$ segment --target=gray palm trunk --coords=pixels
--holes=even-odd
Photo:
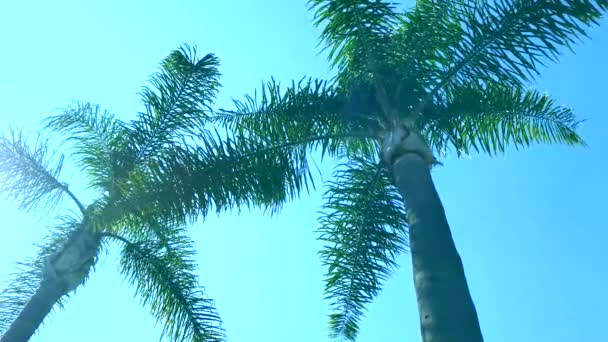
[[[470,294],[461,260],[454,243],[442,204],[433,182],[428,164],[419,154],[407,153],[396,159],[391,170],[394,182],[405,202],[408,215],[410,247],[413,265],[413,274],[419,310],[422,338],[424,342],[479,342],[483,340],[475,307]]]
[[[412,257],[414,282],[419,311],[422,337],[424,342],[482,342],[483,339],[476,311],[468,286],[461,259],[454,243],[444,209],[433,182],[430,171],[433,164],[437,163],[430,148],[418,133],[411,120],[406,121],[385,133],[381,143],[381,159],[389,168],[392,180],[404,200],[407,211],[409,231],[409,245]]]
[[[28,341],[42,323],[44,319],[51,311],[53,307],[60,299],[65,294],[65,290],[58,281],[52,280],[43,280],[33,297],[29,301],[19,315],[6,332],[0,339],[1,342],[17,342]]]
[[[61,298],[76,289],[86,278],[95,260],[100,244],[100,235],[87,229],[80,228],[71,233],[62,247],[50,255],[43,270],[39,287],[6,332],[0,337],[0,342],[24,342],[28,341]]]

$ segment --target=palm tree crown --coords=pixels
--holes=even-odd
[[[141,300],[163,326],[162,334],[172,341],[223,341],[224,335],[218,314],[197,282],[193,243],[185,231],[186,218],[193,219],[214,205],[219,210],[229,209],[233,205],[253,200],[246,187],[224,177],[226,170],[218,159],[228,159],[230,142],[218,143],[206,128],[211,106],[220,86],[218,69],[219,61],[213,54],[198,57],[195,49],[184,45],[163,60],[159,71],[150,78],[151,86],[143,89],[141,95],[145,110],[132,121],[125,123],[90,103],[74,103],[57,115],[44,120],[44,128],[69,144],[71,154],[97,197],[92,203],[84,205],[60,178],[63,156],[56,161],[47,140],[39,138],[32,144],[21,131],[15,130],[0,139],[0,190],[11,198],[24,210],[50,210],[66,196],[72,199],[79,211],[67,213],[51,225],[48,236],[33,259],[18,264],[19,269],[6,290],[0,293],[0,330],[4,335],[2,340],[27,340],[41,322],[34,322],[25,313],[37,294],[51,283],[58,284],[57,303],[51,302],[45,312],[34,313],[42,320],[55,303],[62,306],[67,295],[86,280],[101,251],[106,249],[109,243],[118,243],[120,247],[120,270]],[[200,174],[207,175],[196,180],[197,187],[185,192],[172,191],[172,177],[167,168],[176,174],[187,174],[196,167]],[[187,202],[191,203],[176,210],[171,198],[183,205]],[[33,331],[22,332],[25,326]]]

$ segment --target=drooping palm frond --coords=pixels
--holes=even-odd
[[[533,90],[526,91],[518,88],[512,88],[499,84],[492,83],[482,86],[456,88],[444,102],[437,107],[435,113],[427,118],[427,125],[423,130],[429,142],[436,151],[445,152],[449,147],[453,147],[457,154],[467,154],[472,150],[493,154],[504,152],[507,146],[526,147],[533,143],[562,143],[572,145],[584,145],[584,140],[575,132],[579,123],[571,109],[557,105],[550,97]]]
[[[303,147],[310,149],[320,148],[323,155],[337,156],[341,154],[361,152],[369,154],[374,152],[373,144],[367,139],[373,137],[373,132],[369,128],[374,122],[356,112],[351,100],[325,81],[309,79],[304,79],[299,82],[294,82],[283,91],[279,83],[273,80],[262,85],[260,98],[247,96],[244,101],[234,101],[235,110],[220,110],[214,117],[214,121],[234,132],[244,135],[248,138],[254,138],[270,146],[284,145],[296,148]]]
[[[184,45],[180,49],[173,51],[161,64],[161,70],[150,78],[151,87],[146,87],[142,92],[142,99],[147,111],[139,114],[138,119],[131,123],[131,137],[136,153],[134,164],[152,156],[165,146],[188,137],[201,135],[208,118],[208,113],[220,86],[218,69],[219,59],[212,54],[207,54],[200,59],[195,48]]]
[[[64,137],[65,141],[71,144],[72,155],[76,157],[79,165],[88,173],[91,186],[96,189],[110,191],[115,181],[117,164],[115,159],[119,149],[120,138],[127,132],[123,123],[107,112],[101,110],[99,106],[87,102],[81,103],[75,102],[63,110],[61,114],[49,117],[43,121],[45,128]]]
[[[198,214],[206,216],[213,207],[218,213],[235,208],[248,207],[253,205],[267,209],[274,213],[286,202],[297,197],[303,191],[314,185],[308,166],[306,155],[302,150],[291,153],[280,153],[281,147],[261,145],[257,140],[243,138],[221,138],[217,133],[217,138],[208,140],[195,146],[166,149],[161,157],[148,163],[145,172],[132,174],[126,187],[129,189],[122,201],[117,204],[120,208],[132,208],[128,210],[166,217],[179,221],[196,218]]]
[[[39,209],[52,210],[66,194],[73,199],[82,212],[85,208],[70,191],[67,186],[58,179],[63,163],[63,156],[59,157],[57,162],[52,162],[53,152],[49,151],[48,142],[39,135],[32,146],[28,144],[26,135],[20,130],[10,130],[10,136],[0,136],[0,192],[4,193],[11,199],[17,202],[20,209],[28,211]]]
[[[571,48],[576,41],[586,35],[586,30],[597,22],[608,8],[608,0],[580,0],[564,1],[542,0],[452,1],[421,1],[416,21],[425,20],[429,17],[424,12],[434,15],[440,10],[449,15],[438,16],[441,20],[429,22],[441,30],[435,32],[442,37],[433,57],[429,58],[428,54],[422,54],[418,63],[431,63],[438,67],[437,73],[427,72],[423,77],[431,80],[422,83],[433,83],[423,103],[424,106],[439,92],[448,87],[494,80],[509,86],[518,87],[538,74],[538,66],[543,64],[546,60],[555,61],[562,48]],[[410,23],[406,30],[416,30],[427,22]]]
[[[329,51],[329,57],[333,65],[344,71],[346,67],[354,62],[367,63],[367,57],[374,52],[374,47],[382,47],[383,40],[390,32],[398,21],[398,14],[396,10],[397,3],[379,0],[309,0],[310,9],[314,10],[314,25],[323,27],[321,41]],[[357,59],[360,55],[363,59]]]
[[[141,299],[142,304],[149,307],[153,315],[163,326],[162,336],[167,337],[172,341],[217,342],[224,340],[224,333],[219,316],[213,305],[213,301],[206,297],[196,278],[195,253],[193,243],[187,236],[185,230],[181,226],[168,223],[151,223],[125,232],[125,237],[114,235],[107,236],[122,242],[120,269]]]
[[[275,135],[300,133],[304,136],[313,135],[317,136],[333,129],[338,125],[338,118],[340,101],[334,89],[324,80],[310,79],[303,79],[298,82],[293,81],[291,85],[283,88],[280,83],[273,79],[262,84],[258,97],[258,92],[253,96],[246,95],[244,100],[233,100],[235,110],[219,110],[214,116],[213,121],[233,131],[244,132],[260,137],[267,133]]]
[[[46,236],[40,244],[37,244],[38,252],[34,258],[30,258],[25,261],[17,263],[17,271],[11,275],[11,279],[5,289],[0,292],[0,336],[7,331],[10,326],[40,286],[46,261],[54,253],[78,226],[77,222],[65,217],[59,224],[52,226]],[[62,309],[66,299],[64,296],[56,305]]]
[[[388,278],[396,264],[395,257],[405,249],[407,240],[405,212],[400,195],[395,190],[390,181],[375,162],[362,159],[354,159],[339,167],[335,173],[336,180],[330,183],[324,197],[326,201],[320,220],[321,226],[319,239],[325,243],[325,247],[320,253],[324,265],[328,267],[326,278],[326,288],[327,298],[331,300],[333,312],[330,316],[330,326],[332,337],[354,341],[358,331],[358,323],[364,312],[366,305],[370,303],[379,292],[383,282]]]
[[[260,98],[247,96],[244,101],[234,101],[236,110],[219,110],[212,120],[232,132],[232,156],[252,158],[249,165],[257,172],[238,179],[251,179],[250,183],[258,186],[249,189],[263,190],[259,194],[270,194],[269,189],[275,189],[276,196],[270,196],[270,203],[274,205],[296,197],[299,192],[309,183],[313,185],[308,163],[308,152],[320,150],[322,157],[363,156],[374,157],[377,153],[377,147],[374,142],[374,135],[378,130],[378,122],[370,119],[362,109],[369,108],[369,104],[356,93],[342,95],[334,88],[324,81],[308,79],[293,83],[282,92],[280,85],[273,80],[263,85]],[[268,171],[268,165],[274,165],[274,171]],[[269,204],[267,197],[260,202]],[[259,187],[259,185],[272,185],[269,187]]]

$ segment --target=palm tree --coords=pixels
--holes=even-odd
[[[432,166],[440,164],[435,158],[451,151],[461,156],[472,152],[494,154],[504,152],[508,146],[523,147],[536,143],[585,144],[576,132],[578,123],[571,109],[557,105],[549,96],[527,88],[545,61],[556,61],[563,48],[569,48],[593,26],[608,8],[607,0],[498,0],[494,1],[462,0],[417,0],[413,7],[403,12],[397,10],[397,3],[378,0],[309,0],[316,24],[322,27],[321,39],[335,72],[332,80],[304,79],[283,88],[274,79],[264,84],[257,94],[235,102],[235,109],[218,111],[214,120],[268,155],[290,159],[297,175],[284,180],[285,184],[311,182],[306,153],[320,150],[322,154],[342,160],[328,186],[320,222],[320,240],[326,244],[320,254],[327,268],[326,293],[331,302],[330,328],[332,336],[354,341],[366,305],[371,302],[396,265],[395,257],[407,247],[411,252],[422,337],[425,342],[483,341],[476,310],[469,291],[462,263],[452,238],[449,225],[430,173]]]
[[[58,115],[47,118],[44,123],[45,130],[64,138],[96,199],[91,204],[84,204],[60,178],[64,157],[54,158],[49,141],[40,137],[32,144],[21,130],[12,130],[9,135],[0,137],[0,190],[14,200],[21,209],[28,211],[43,210],[48,213],[65,197],[69,197],[77,209],[64,214],[51,224],[48,235],[34,258],[19,264],[19,270],[6,290],[0,293],[0,342],[27,342],[54,307],[63,306],[66,298],[89,277],[100,252],[117,243],[120,249],[120,270],[156,319],[163,324],[162,335],[173,341],[223,341],[224,334],[218,314],[197,281],[193,245],[184,228],[188,221],[214,208],[218,211],[263,200],[258,194],[270,193],[274,195],[281,193],[259,179],[248,181],[247,174],[242,175],[240,182],[225,176],[243,166],[248,171],[268,165],[257,166],[252,162],[233,165],[230,152],[236,145],[228,139],[215,139],[218,134],[205,128],[213,100],[219,89],[218,59],[212,53],[199,58],[195,49],[185,45],[164,59],[158,72],[151,77],[151,87],[144,88],[141,95],[145,110],[133,121],[125,123],[90,103],[74,103]],[[190,179],[190,187],[179,190],[173,187],[172,181],[177,175],[187,179],[189,174],[197,174],[197,179]],[[166,167],[173,167],[168,174]]]

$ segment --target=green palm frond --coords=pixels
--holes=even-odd
[[[388,53],[384,62],[392,73],[406,80],[415,80],[426,89],[432,86],[434,79],[429,77],[421,77],[425,75],[433,75],[437,78],[443,69],[436,64],[436,60],[443,61],[442,56],[449,52],[450,44],[459,40],[462,28],[458,22],[452,19],[459,16],[460,6],[465,6],[466,2],[447,0],[417,0],[414,7],[402,14],[399,26],[392,32],[387,49]],[[403,93],[407,94],[407,88]]]
[[[60,223],[49,228],[49,231],[41,243],[37,244],[38,252],[34,258],[30,258],[25,261],[17,263],[17,271],[12,274],[9,282],[6,288],[0,292],[0,336],[7,331],[10,326],[37,290],[42,279],[42,273],[46,262],[51,255],[67,240],[69,236],[78,226],[77,222],[65,217]],[[61,309],[65,305],[66,298],[63,296],[57,304]]]
[[[459,154],[468,154],[472,149],[477,152],[482,151],[490,154],[503,153],[509,144],[517,147],[526,147],[533,143],[562,143],[572,145],[584,145],[584,140],[575,132],[579,123],[571,109],[557,105],[550,97],[533,90],[526,91],[497,84],[489,84],[484,86],[456,88],[439,108],[438,106],[434,115],[428,117],[427,126],[423,129],[432,147],[437,151],[444,152],[451,146]]]
[[[298,197],[299,193],[314,186],[308,166],[308,161],[303,150],[294,150],[289,146],[264,146],[254,139],[238,138],[222,138],[217,137],[195,147],[177,147],[173,149],[165,149],[161,158],[148,163],[146,168],[147,172],[133,173],[128,182],[129,193],[125,193],[124,203],[117,204],[121,207],[136,207],[131,210],[153,215],[159,215],[181,221],[188,218],[193,219],[199,214],[206,215],[213,207],[218,213],[235,207],[239,208],[254,205],[265,208],[274,213],[287,201]],[[291,153],[282,153],[281,149],[289,149]]]
[[[141,94],[147,111],[139,114],[138,120],[131,122],[131,140],[137,153],[135,157],[135,164],[154,155],[160,149],[188,137],[200,135],[207,120],[210,107],[220,87],[218,66],[220,60],[211,53],[199,58],[196,49],[183,44],[180,49],[173,51],[161,64],[161,70],[152,76],[150,81],[152,87],[145,87]]]
[[[331,300],[333,312],[330,316],[330,325],[332,337],[354,341],[358,331],[358,323],[364,312],[366,305],[371,302],[381,289],[382,282],[386,280],[396,266],[395,257],[405,249],[407,240],[406,225],[406,216],[400,195],[396,192],[390,181],[375,162],[362,159],[354,159],[346,164],[340,166],[335,173],[336,180],[330,183],[324,197],[326,201],[320,221],[321,225],[319,239],[325,243],[324,249],[320,252],[324,265],[328,267],[326,278],[326,288],[327,298]]]
[[[329,51],[329,57],[333,65],[338,67],[342,70],[351,62],[352,58],[361,55],[366,56],[375,49],[370,45],[380,47],[384,37],[389,34],[398,21],[398,14],[396,10],[397,3],[380,0],[309,0],[310,9],[314,10],[314,25],[319,26],[324,26],[321,35],[321,40]]]
[[[361,98],[355,94],[351,97],[343,96],[325,82],[320,80],[304,79],[298,83],[294,82],[284,90],[273,80],[263,85],[260,96],[247,96],[244,101],[234,101],[235,110],[219,110],[212,121],[233,132],[232,141],[227,141],[226,146],[230,146],[230,157],[224,159],[251,160],[239,168],[245,172],[249,166],[254,173],[248,173],[238,178],[245,184],[253,184],[254,193],[263,194],[271,194],[270,189],[277,190],[270,200],[273,205],[295,197],[309,183],[313,185],[308,163],[308,152],[320,150],[322,157],[326,155],[333,157],[360,155],[372,157],[377,155],[377,147],[373,140],[377,123],[360,114],[360,108],[369,104],[357,102]],[[201,153],[207,160],[213,160],[217,152],[209,154]],[[225,165],[225,161],[218,161],[215,157],[217,165]],[[269,203],[268,197],[260,201],[265,204]],[[274,170],[268,171],[268,165],[274,165]],[[250,182],[242,181],[251,178]],[[260,203],[254,199],[253,203]]]
[[[220,110],[214,117],[214,122],[250,139],[256,139],[269,146],[292,146],[296,149],[302,147],[310,150],[320,148],[323,155],[337,156],[345,153],[355,154],[359,152],[370,155],[375,151],[370,139],[373,135],[368,126],[373,124],[367,117],[359,116],[349,98],[339,93],[333,86],[322,80],[303,79],[298,82],[293,81],[291,85],[282,91],[280,84],[273,80],[263,85],[260,94],[260,98],[247,96],[244,101],[234,100],[235,110]]]
[[[244,100],[233,100],[235,110],[219,110],[214,116],[213,121],[233,131],[245,132],[262,138],[267,133],[273,133],[273,135],[300,133],[304,136],[311,135],[320,135],[332,130],[337,123],[340,106],[340,100],[334,89],[326,81],[309,78],[304,78],[298,82],[292,81],[292,85],[282,88],[280,83],[273,79],[262,84],[259,94],[259,100],[257,90],[253,97],[246,95]]]
[[[437,73],[426,73],[423,77],[431,79],[434,85],[430,87],[425,103],[446,87],[495,80],[509,86],[518,87],[538,74],[538,67],[546,60],[555,61],[562,48],[571,48],[575,42],[586,35],[586,30],[600,19],[604,11],[608,9],[608,0],[579,0],[565,1],[543,0],[499,0],[495,1],[425,1],[419,11],[429,11],[429,15],[435,15],[439,10],[450,14],[437,21],[433,22],[440,31],[436,31],[445,41],[440,42],[433,57],[429,59],[427,54],[422,54],[420,63],[432,63],[439,67]],[[424,20],[429,16],[421,15],[417,20]],[[416,30],[416,25],[410,23],[411,27],[406,29]]]
[[[70,191],[67,185],[58,180],[63,164],[63,156],[59,157],[57,162],[51,162],[54,153],[49,151],[48,142],[39,135],[32,146],[28,144],[26,135],[20,130],[10,130],[10,136],[0,136],[0,191],[16,202],[21,210],[29,211],[43,208],[49,211],[57,205],[65,194],[75,201],[82,212],[84,210],[83,206]]]
[[[46,129],[64,137],[65,141],[72,145],[72,153],[77,159],[78,164],[88,173],[92,187],[97,189],[110,191],[115,180],[116,156],[118,151],[120,139],[126,132],[124,125],[112,115],[105,111],[101,110],[99,106],[87,102],[83,103],[75,102],[63,110],[61,114],[49,117],[43,122]]]
[[[213,305],[213,301],[207,298],[199,284],[196,276],[195,255],[193,243],[186,235],[185,229],[177,225],[153,223],[147,226],[141,226],[135,231],[126,231],[126,239],[113,234],[111,237],[123,243],[120,262],[121,271],[141,298],[143,305],[148,306],[156,319],[163,324],[162,336],[174,341],[213,342],[224,340],[224,333],[219,316]]]

